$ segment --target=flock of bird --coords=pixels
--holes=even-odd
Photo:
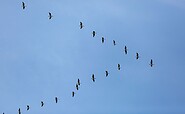
[[[79,86],[81,85],[80,79],[78,79],[76,85],[76,90],[79,90]],[[48,19],[52,19],[53,16],[51,12],[48,12]],[[22,8],[23,10],[27,7],[26,6],[25,2],[22,2]],[[151,59],[149,64],[152,68],[154,64],[152,59]],[[95,82],[95,78],[96,79],[94,74],[93,73],[91,78],[93,82]],[[129,53],[128,52],[127,46],[125,46],[124,49],[125,54]],[[136,54],[136,59],[137,61],[140,57],[138,51]],[[83,29],[84,26],[82,22],[80,22],[79,26],[80,24],[80,29]],[[95,37],[96,36],[96,32],[94,30],[92,33],[92,37]],[[117,64],[117,69],[120,70],[121,70],[121,65],[119,64]],[[105,74],[106,78],[109,74],[109,73],[106,69]],[[43,107],[44,106],[44,102],[43,101],[39,102],[42,104],[39,106]],[[58,103],[58,97],[53,98],[55,99],[55,103]],[[30,110],[30,106],[28,104],[26,109],[27,111]],[[104,43],[105,39],[106,38],[102,37],[101,42]],[[113,43],[114,47],[116,45],[116,41],[114,40],[113,39]],[[76,93],[73,91],[72,92],[72,97],[74,97]],[[21,110],[19,107],[18,112],[18,114],[21,114]],[[5,114],[4,111],[3,114]]]

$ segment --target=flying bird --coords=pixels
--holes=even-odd
[[[106,75],[106,77],[107,77],[109,73],[107,72],[109,71],[105,71]]]
[[[104,43],[104,39],[105,40],[103,36],[102,38],[102,43]]]
[[[94,74],[92,74],[92,78],[91,78],[93,82],[95,82],[95,78]]]
[[[94,30],[92,33],[93,37],[95,37],[96,33]]]
[[[74,97],[75,93],[76,92],[72,91],[72,97]]]
[[[80,29],[82,29],[84,27],[82,22],[80,22]]]
[[[118,70],[120,70],[120,64],[118,64]]]
[[[139,53],[136,53],[136,59],[139,59]]]
[[[58,99],[59,98],[55,97],[55,102],[58,103]]]
[[[151,58],[150,65],[152,68],[154,64],[153,65],[153,60]]]
[[[41,107],[45,106],[44,105],[44,102],[42,100],[41,102]]]
[[[31,108],[29,107],[31,106],[27,105],[27,111]]]
[[[22,5],[23,11],[26,7],[25,2],[22,2]]]
[[[18,112],[18,114],[21,114],[21,111],[19,107]]]
[[[116,44],[115,40],[113,40],[113,44],[115,47]]]
[[[76,84],[76,89],[79,90],[78,84]]]
[[[127,54],[127,50],[128,50],[126,45],[124,49],[125,53],[126,54]]]
[[[50,15],[48,16],[50,20],[52,17],[53,17],[51,13],[52,12],[47,13]]]
[[[78,79],[77,84],[80,85],[81,83],[80,84],[80,79]]]

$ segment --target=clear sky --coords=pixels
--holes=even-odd
[[[22,114],[105,114],[185,114],[185,60],[184,62],[185,54],[185,0],[25,0],[26,5],[26,9],[22,11],[22,0],[0,0],[0,12],[1,16],[0,21],[0,113],[11,114],[17,114],[20,107]],[[78,78],[80,78],[81,84],[79,91],[76,91],[75,86]],[[128,48],[128,53],[126,56],[123,51],[125,44]],[[149,67],[150,59],[154,59],[154,67]],[[79,29],[79,22],[82,21],[84,25],[83,30]],[[91,74],[95,74],[96,82],[92,83]],[[50,20],[48,19],[48,12],[51,12],[54,17]],[[134,58],[137,51],[140,55],[139,61]],[[59,99],[58,105],[53,101],[56,95]],[[105,44],[100,43],[102,35],[105,39]],[[116,70],[118,62],[121,66],[121,71]],[[30,104],[30,111],[26,111],[26,104]],[[96,37],[92,37],[93,29],[97,32]],[[109,70],[109,76],[105,77],[105,70]],[[45,103],[44,107],[40,107],[41,99]],[[71,97],[72,90],[76,93],[74,98]],[[113,47],[112,40],[115,40],[117,45]]]

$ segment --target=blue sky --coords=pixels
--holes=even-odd
[[[184,73],[185,63],[184,59],[185,57],[184,46],[185,38],[185,1],[181,0],[95,0],[91,1],[83,0],[51,0],[53,1],[45,0],[25,0],[27,8],[23,11],[21,5],[22,0],[0,0],[0,12],[1,16],[0,23],[0,101],[0,112],[5,114],[18,113],[18,108],[21,108],[22,114],[48,114],[52,113],[79,114],[124,114],[185,114],[185,101],[184,97],[185,81]],[[82,83],[79,91],[75,91],[75,85],[79,77]],[[153,59],[155,64],[152,69],[149,65],[150,59]],[[125,45],[128,47],[128,55],[125,55],[123,49]],[[92,83],[91,74],[95,74],[96,82]],[[48,21],[48,12],[52,13],[54,17]],[[79,26],[81,20],[85,27],[80,31]],[[56,95],[59,99],[59,103],[55,105],[54,98]],[[140,55],[139,61],[134,58],[137,51]],[[40,104],[41,100],[45,102],[45,106],[41,109]],[[97,33],[96,38],[91,36],[94,29]],[[109,70],[109,77],[105,78],[105,70]],[[105,44],[101,43],[101,36],[105,37]],[[121,71],[117,70],[117,63],[121,64]],[[26,111],[26,104],[30,104],[30,111]],[[75,97],[71,97],[72,90],[76,92]],[[117,45],[113,47],[112,40],[115,40]]]

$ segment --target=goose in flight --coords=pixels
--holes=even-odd
[[[44,105],[44,102],[42,100],[41,102],[41,107],[45,106]]]
[[[92,78],[91,78],[93,82],[95,82],[95,78],[94,74],[92,74]]]
[[[113,44],[115,47],[116,44],[115,40],[113,40]]]
[[[53,17],[51,13],[52,12],[47,13],[50,15],[48,16],[50,20],[52,17]]]
[[[22,2],[22,5],[23,11],[26,7],[25,2]]]
[[[82,22],[80,22],[80,29],[82,29],[84,27]]]
[[[152,68],[154,64],[153,65],[153,60],[151,58],[150,65]]]
[[[93,37],[95,37],[96,33],[94,30],[92,33]]]
[[[31,108],[29,107],[31,106],[27,105],[27,111]]]
[[[102,43],[104,43],[104,39],[105,40],[103,36],[102,38]]]
[[[76,92],[72,91],[72,97],[74,97],[75,93]]]
[[[78,79],[77,84],[80,85],[81,83],[80,84],[80,79]]]
[[[124,49],[125,53],[126,55],[128,50],[127,47],[126,45]]]
[[[118,70],[120,70],[120,64],[118,64]]]
[[[18,114],[21,114],[21,111],[19,107],[18,112]]]
[[[106,77],[107,77],[109,73],[107,72],[109,71],[105,71],[106,75]]]
[[[139,59],[139,53],[136,53],[136,59]]]
[[[55,97],[55,102],[58,103],[58,99],[59,98]]]
[[[79,90],[78,84],[76,84],[76,89]]]

